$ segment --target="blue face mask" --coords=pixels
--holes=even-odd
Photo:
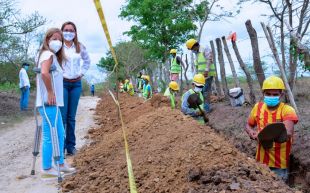
[[[24,66],[24,69],[27,71],[29,67],[30,66]]]
[[[273,107],[277,106],[280,102],[280,96],[264,96],[264,102],[265,102],[267,106],[272,107]]]

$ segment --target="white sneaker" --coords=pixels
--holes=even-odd
[[[47,170],[43,170],[41,171],[41,175],[42,179],[50,179],[57,178],[58,176],[58,171],[54,168],[52,167],[51,169]],[[65,172],[60,172],[61,177],[63,177],[64,173]]]
[[[71,173],[75,173],[76,171],[77,170],[73,167],[71,167],[67,164],[65,162],[63,166],[60,166],[60,171],[66,174]]]

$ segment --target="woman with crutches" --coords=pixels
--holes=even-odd
[[[53,28],[48,30],[44,38],[42,46],[39,53],[38,64],[40,71],[37,75],[37,88],[36,105],[42,118],[42,178],[53,178],[58,177],[58,180],[61,180],[63,173],[71,173],[75,171],[75,169],[68,166],[64,161],[64,129],[61,115],[59,107],[63,106],[63,75],[62,64],[65,59],[63,48],[63,36],[61,30],[57,28]],[[57,68],[50,73],[51,66],[55,66]],[[52,164],[53,160],[56,168]]]

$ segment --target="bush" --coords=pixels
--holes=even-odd
[[[13,92],[17,92],[15,93],[19,92],[19,85],[17,84],[12,83],[8,82],[7,82],[0,84],[0,91],[4,91],[6,92],[10,91]]]

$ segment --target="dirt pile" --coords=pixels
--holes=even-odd
[[[150,102],[145,102],[141,99],[121,95],[121,101],[122,111],[127,131],[130,150],[138,191],[143,193],[154,192],[178,193],[227,192],[294,192],[267,169],[236,149],[219,136],[209,127],[200,125],[189,117],[185,116],[178,110],[173,111],[168,107],[153,107]],[[64,191],[81,192],[128,192],[128,179],[122,135],[117,118],[117,112],[111,98],[106,94],[97,107],[98,120],[99,128],[93,129],[89,132],[93,141],[89,146],[80,151],[75,160],[75,165],[78,170],[77,174],[67,179],[62,185]]]

